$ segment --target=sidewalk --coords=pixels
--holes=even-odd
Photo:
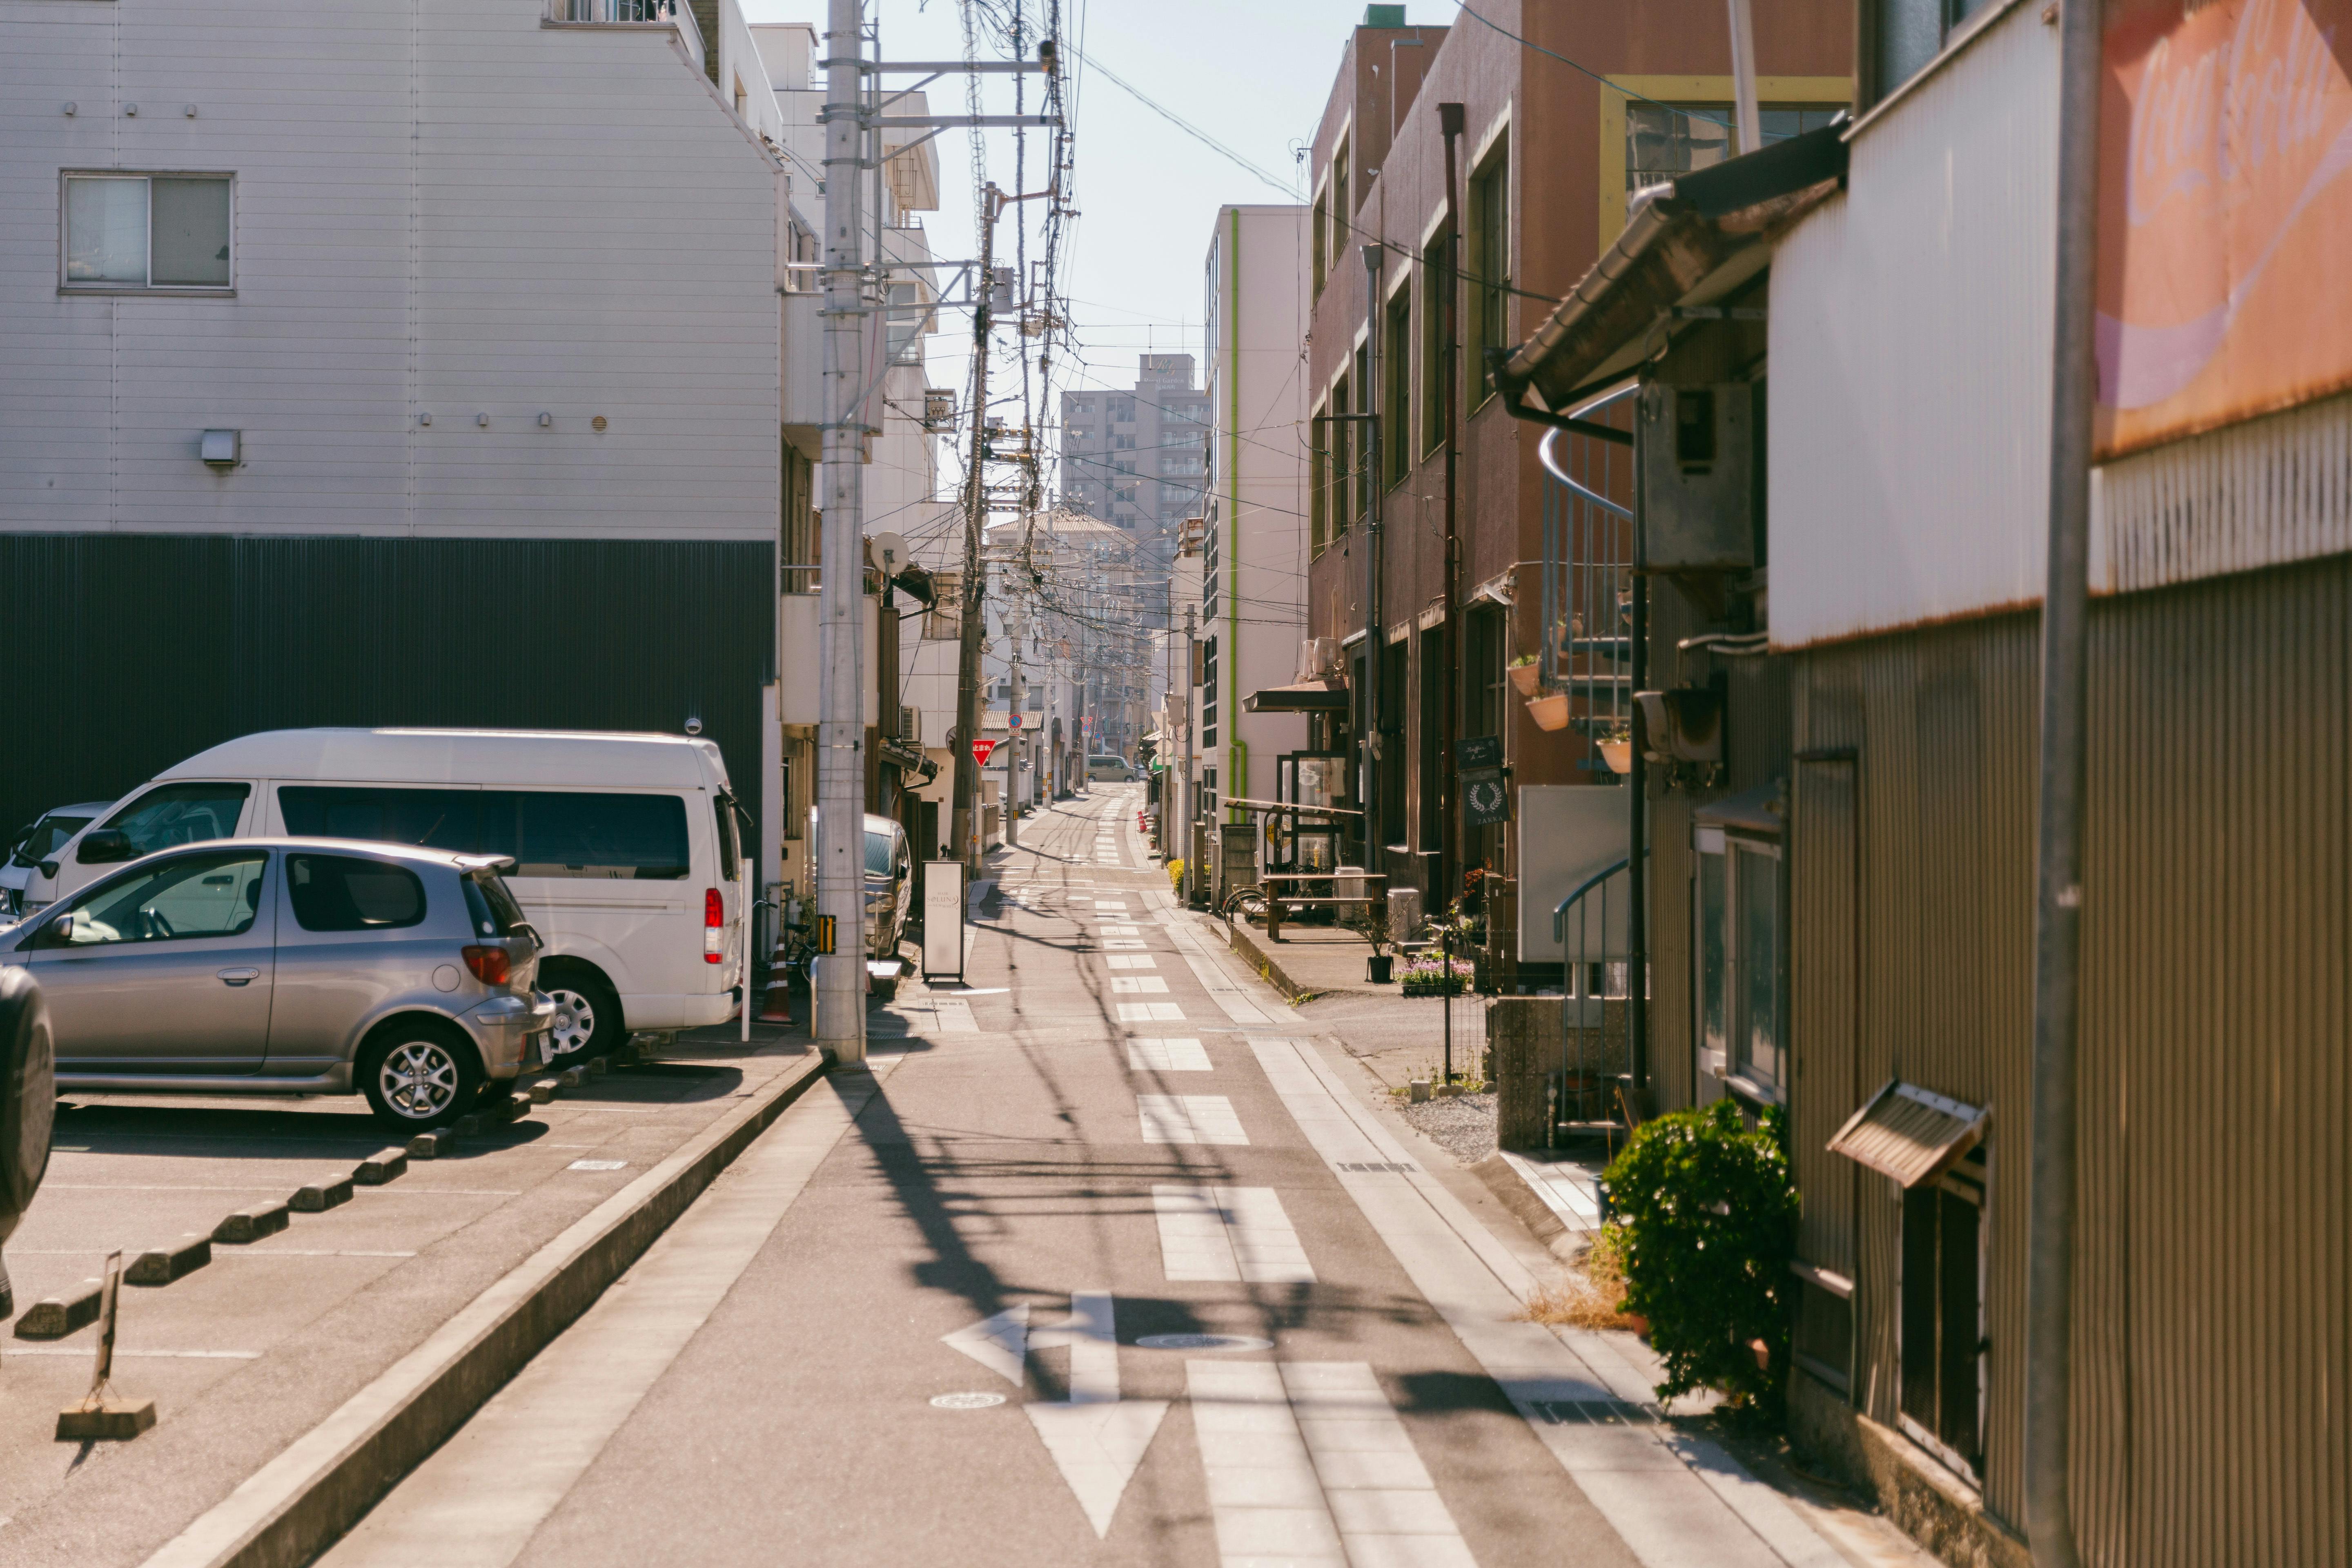
[[[682,1037],[657,1058],[590,1079],[520,1120],[460,1141],[454,1156],[413,1162],[395,1181],[358,1188],[325,1212],[293,1214],[288,1228],[247,1245],[213,1244],[210,1262],[165,1287],[123,1289],[113,1385],[126,1396],[156,1400],[158,1425],[133,1442],[82,1446],[52,1440],[56,1411],[89,1387],[96,1328],[50,1341],[8,1337],[0,1353],[0,1559],[16,1566],[134,1564],[504,1285],[551,1244],[736,1118],[770,1116],[821,1068],[804,1033],[760,1025],[747,1048],[732,1026]],[[7,1252],[22,1310],[100,1271],[106,1252],[160,1247],[353,1166],[393,1142],[356,1098],[173,1097],[72,1093],[61,1107],[49,1175]],[[722,1150],[631,1204],[612,1237],[572,1265],[498,1351],[526,1356],[583,1306],[726,1162]],[[410,1403],[434,1404],[429,1386]]]

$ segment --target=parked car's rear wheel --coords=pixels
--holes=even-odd
[[[539,987],[557,1004],[557,1015],[551,1032],[551,1067],[558,1070],[583,1063],[591,1057],[606,1054],[623,1039],[622,1014],[618,997],[594,971],[575,962],[552,961],[541,967]]]
[[[425,1023],[386,1029],[363,1051],[357,1065],[361,1088],[379,1120],[413,1132],[445,1125],[474,1108],[485,1074],[474,1047]]]

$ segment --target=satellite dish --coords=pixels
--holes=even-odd
[[[911,563],[903,535],[894,532],[878,532],[867,536],[869,545],[878,564],[886,578],[895,577]]]

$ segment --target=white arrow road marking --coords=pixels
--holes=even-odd
[[[1017,1384],[1024,1383],[1027,1352],[1065,1346],[1069,1352],[1068,1401],[1028,1404],[1025,1412],[1099,1539],[1106,1536],[1122,1495],[1150,1444],[1168,1408],[1167,1401],[1121,1401],[1113,1299],[1108,1291],[1074,1291],[1071,1312],[1062,1322],[1030,1330],[1025,1303],[943,1337],[942,1342]]]
[[[1023,1303],[982,1321],[942,1337],[942,1342],[966,1355],[1019,1387],[1024,1384],[1024,1364],[1028,1337],[1029,1304]]]

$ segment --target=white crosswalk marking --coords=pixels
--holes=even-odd
[[[1104,951],[1141,950],[1147,948],[1147,943],[1141,939],[1107,939],[1100,944]]]
[[[1145,1094],[1137,1096],[1143,1140],[1148,1142],[1228,1145],[1245,1145],[1250,1142],[1227,1098],[1221,1096],[1179,1096]]]
[[[1274,1188],[1157,1185],[1152,1189],[1166,1276],[1170,1280],[1210,1280],[1285,1284],[1315,1282],[1316,1274]]]
[[[1107,968],[1114,970],[1143,970],[1157,969],[1156,962],[1149,956],[1108,956],[1105,961]]]
[[[1106,923],[1099,927],[1100,934],[1107,936],[1133,936],[1139,935],[1139,928],[1132,924],[1115,924]]]
[[[1291,1411],[1276,1364],[1267,1362],[1187,1361],[1189,1399],[1222,1563],[1233,1568],[1245,1564],[1277,1563],[1341,1568],[1346,1562],[1341,1542]]]
[[[1117,1003],[1117,1021],[1123,1023],[1160,1022],[1182,1021],[1184,1015],[1180,1005],[1172,1003]]]
[[[1165,1037],[1131,1039],[1127,1043],[1130,1069],[1152,1071],[1212,1071],[1212,1064],[1201,1041],[1197,1038]]]
[[[1400,1419],[1367,1363],[1284,1363],[1279,1369],[1297,1426],[1314,1464],[1325,1498],[1351,1563],[1409,1563],[1420,1568],[1475,1568],[1475,1563]]]
[[[1111,978],[1110,987],[1112,994],[1167,994],[1169,989],[1166,979],[1156,975],[1145,976],[1115,976]]]

